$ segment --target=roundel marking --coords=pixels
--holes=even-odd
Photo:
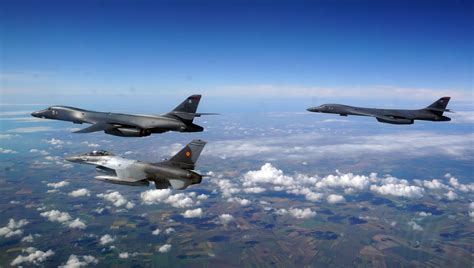
[[[191,156],[191,151],[186,151],[185,156],[188,158],[192,157]]]

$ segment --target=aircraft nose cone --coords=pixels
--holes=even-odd
[[[311,107],[307,109],[307,111],[312,112],[318,112],[318,109],[315,107]]]
[[[39,112],[33,112],[32,111],[31,116],[35,117],[39,117]]]

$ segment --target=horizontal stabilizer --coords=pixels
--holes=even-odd
[[[200,117],[204,115],[219,115],[216,113],[192,113],[176,111],[173,111],[168,114],[170,114],[176,116],[184,120],[188,120],[192,121],[195,117]]]
[[[75,133],[89,133],[93,132],[109,130],[115,128],[115,126],[110,124],[104,123],[97,123],[88,127],[74,132]]]
[[[209,115],[221,115],[218,113],[195,113],[195,117],[197,117]]]
[[[433,108],[425,108],[432,111],[440,112],[444,113],[442,112],[448,112],[453,113],[455,112],[449,109],[445,109]]]

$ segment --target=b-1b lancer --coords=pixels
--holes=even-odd
[[[125,137],[139,137],[148,136],[154,133],[161,133],[169,131],[188,132],[202,132],[204,128],[193,123],[194,118],[203,115],[213,115],[213,113],[196,113],[197,108],[202,95],[191,95],[172,111],[163,115],[137,115],[90,111],[72,107],[64,106],[53,106],[43,110],[31,113],[35,117],[73,122],[77,124],[88,123],[93,125],[75,132],[76,133],[88,133],[92,132],[103,131],[107,134]]]
[[[338,104],[326,104],[316,107],[307,108],[308,111],[313,112],[337,114],[341,116],[353,115],[364,116],[371,116],[376,118],[378,122],[393,124],[413,124],[414,120],[437,121],[450,121],[450,117],[443,116],[443,112],[452,112],[448,109],[446,107],[451,97],[443,97],[427,107],[422,109],[413,110],[391,109],[382,109],[370,108],[356,107]]]
[[[148,186],[150,181],[153,181],[157,189],[165,189],[169,188],[178,189],[184,189],[193,184],[200,184],[203,176],[194,171],[195,164],[206,143],[201,140],[193,140],[174,156],[168,160],[157,163],[148,163],[135,160],[127,159],[112,154],[106,151],[93,151],[83,155],[67,157],[66,160],[71,162],[83,164],[95,165],[97,173],[102,173],[94,178],[110,183],[134,186]]]

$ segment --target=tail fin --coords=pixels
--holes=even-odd
[[[427,107],[425,109],[429,110],[437,115],[442,116],[443,112],[449,112],[450,110],[445,108],[447,107],[449,100],[450,102],[450,97],[443,97],[441,98]]]
[[[172,111],[169,113],[182,118],[180,119],[189,120],[191,123],[194,118],[201,98],[201,95],[191,95],[185,100],[180,104]]]
[[[174,109],[173,112],[196,113],[201,97],[201,95],[191,95]]]
[[[196,161],[197,161],[203,149],[206,144],[206,142],[201,140],[193,140],[180,151],[170,159],[167,161],[171,163],[171,164],[175,166],[179,166],[181,168],[190,170],[194,169]]]

